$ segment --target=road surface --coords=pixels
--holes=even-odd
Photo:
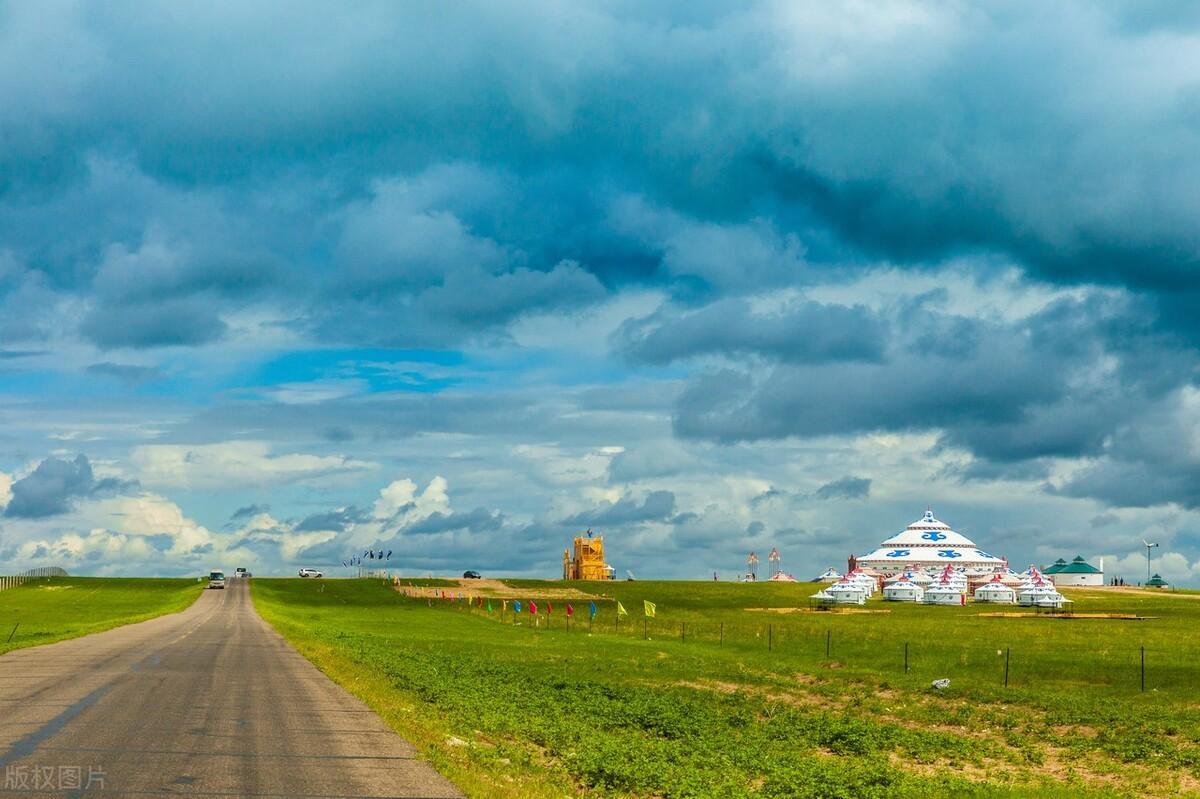
[[[196,797],[454,797],[463,796],[363,704],[328,679],[286,643],[254,611],[246,584],[230,579],[228,590],[208,590],[186,611],[105,632],[0,656],[0,796],[137,797],[151,794]]]

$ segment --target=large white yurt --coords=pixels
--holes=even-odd
[[[1003,604],[1015,604],[1017,600],[1017,592],[1013,587],[1005,583],[1001,575],[997,574],[991,581],[977,588],[974,594],[974,598],[976,602]]]
[[[915,571],[929,568],[940,569],[947,564],[981,573],[998,571],[1006,568],[1006,561],[980,549],[975,543],[935,518],[931,508],[918,520],[909,525],[905,530],[883,541],[879,548],[868,554],[854,559],[856,566],[870,568],[884,574],[893,574],[910,570]]]
[[[921,602],[925,593],[923,588],[903,575],[898,579],[887,584],[883,589],[883,599],[887,601],[896,601]]]

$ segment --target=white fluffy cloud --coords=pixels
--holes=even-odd
[[[258,485],[329,477],[337,475],[374,469],[377,464],[344,456],[321,456],[309,454],[272,454],[270,444],[260,441],[229,441],[220,443],[190,446],[176,445],[150,445],[135,447],[131,453],[131,460],[140,480],[146,485],[201,489]]]

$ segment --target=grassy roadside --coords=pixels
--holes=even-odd
[[[44,644],[85,635],[184,610],[201,594],[202,585],[192,579],[55,577],[38,579],[21,586],[0,591],[0,654],[16,649]]]
[[[976,612],[910,607],[887,614],[819,618],[817,614],[770,614],[779,645],[771,651],[751,632],[765,616],[746,608],[779,607],[797,597],[695,584],[606,585],[635,614],[643,598],[659,603],[659,625],[646,642],[636,621],[621,629],[630,634],[587,634],[579,624],[587,602],[576,602],[576,629],[564,630],[560,600],[555,629],[529,629],[460,603],[405,599],[373,581],[256,580],[253,591],[258,611],[321,669],[364,700],[471,796],[880,797],[908,794],[1003,797],[1200,795],[1200,722],[1193,713],[1200,695],[1192,653],[1179,650],[1176,663],[1164,662],[1168,644],[1188,639],[1200,606],[1172,597],[1101,595],[1088,601],[1157,617],[1151,623],[980,618]],[[1000,637],[1042,659],[1008,690],[993,678]],[[1127,655],[1148,639],[1158,661],[1159,688],[1142,693],[1128,675]],[[878,652],[906,638],[921,646],[911,675]],[[672,637],[663,616],[685,618],[701,632],[697,639]],[[838,626],[840,652],[826,659],[821,642],[828,625]],[[702,632],[716,622],[743,637],[722,644]],[[1091,641],[1091,656],[1071,658],[1064,642]],[[947,672],[954,678],[949,691],[931,692],[928,680]]]

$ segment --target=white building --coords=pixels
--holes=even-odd
[[[934,517],[932,510],[927,510],[923,517],[911,524],[903,531],[883,541],[879,548],[868,554],[854,559],[856,566],[871,568],[885,574],[932,569],[940,570],[948,564],[960,569],[969,569],[976,573],[988,573],[1006,569],[1006,561],[980,549],[975,543]]]
[[[1080,554],[1069,563],[1062,562],[1061,567],[1058,562],[1053,566],[1045,570],[1044,574],[1049,577],[1055,586],[1104,586],[1103,562],[1101,559],[1101,568],[1097,568],[1086,562]]]
[[[1022,588],[1017,595],[1018,603],[1023,606],[1030,606],[1042,608],[1061,608],[1070,602],[1051,585],[1039,577],[1035,584]]]

